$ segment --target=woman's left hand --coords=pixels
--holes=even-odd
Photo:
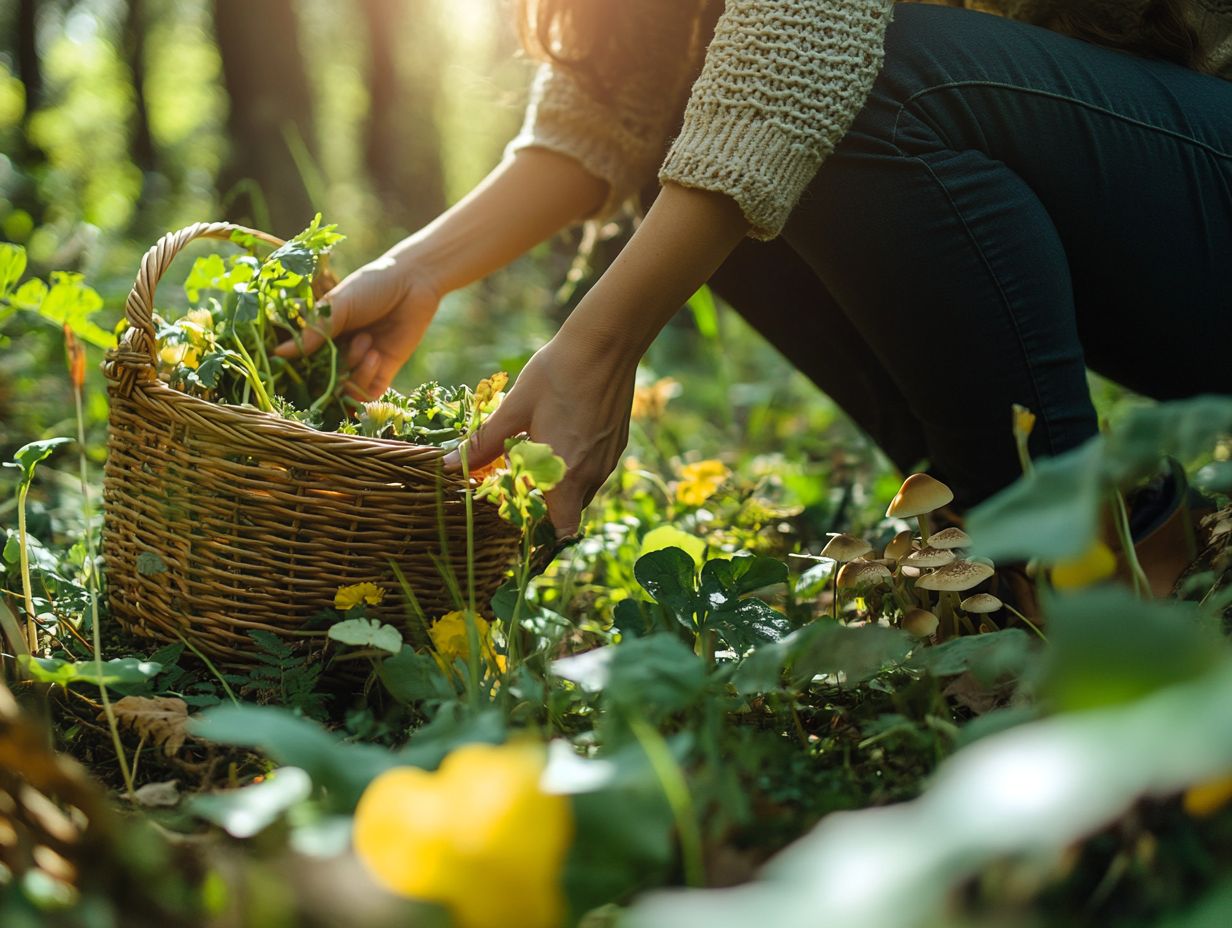
[[[581,512],[616,467],[627,442],[637,362],[637,356],[627,359],[601,344],[601,340],[581,333],[566,326],[530,359],[502,403],[469,440],[466,447],[468,471],[484,466],[504,455],[506,439],[523,434],[548,446],[566,462],[567,470],[563,481],[546,495],[549,516],[559,539],[577,534]],[[462,464],[456,450],[445,458],[445,469],[457,472]]]

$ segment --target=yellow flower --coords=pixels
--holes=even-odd
[[[184,344],[164,346],[160,351],[160,358],[164,364],[174,367],[181,364],[185,367],[195,370],[198,366],[199,358],[197,350],[190,345]]]
[[[632,417],[638,419],[657,419],[662,416],[670,399],[679,392],[679,383],[672,378],[668,377],[656,381],[653,385],[636,387],[631,410]]]
[[[353,838],[358,857],[378,882],[397,894],[442,905],[449,911],[457,928],[556,928],[565,916],[561,874],[573,832],[572,812],[567,797],[545,793],[539,786],[546,759],[538,746],[472,744],[454,750],[434,774],[415,768],[397,768],[380,775],[365,791],[356,810]]]
[[[1202,818],[1212,816],[1232,802],[1232,774],[1194,786],[1184,793],[1183,807],[1191,817]]]
[[[1085,554],[1077,558],[1057,564],[1051,570],[1050,575],[1053,586],[1060,590],[1073,590],[1090,586],[1107,579],[1115,574],[1117,567],[1116,557],[1106,544],[1097,540]]]
[[[364,582],[348,586],[339,587],[335,595],[334,602],[335,609],[344,612],[363,603],[374,606],[379,604],[384,600],[385,591],[372,582]]]
[[[680,470],[680,479],[676,487],[676,499],[686,506],[700,506],[715,493],[732,472],[718,460],[706,460],[700,462],[684,465]]]
[[[1036,415],[1027,408],[1018,404],[1013,404],[1013,433],[1023,439],[1028,438],[1033,431],[1037,420]]]
[[[447,674],[457,660],[467,661],[470,653],[466,613],[462,611],[453,611],[432,622],[429,628],[429,636],[438,659],[438,664]],[[483,657],[493,670],[502,673],[506,670],[506,656],[497,653],[491,639],[491,628],[489,623],[481,617],[476,617],[475,624]]]
[[[213,317],[209,310],[204,308],[195,308],[186,313],[184,319],[190,323],[205,331],[213,331]]]
[[[502,371],[494,374],[480,382],[477,386],[475,392],[476,406],[483,411],[493,399],[498,397],[508,384],[509,378],[508,373]]]

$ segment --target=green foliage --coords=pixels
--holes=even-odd
[[[401,634],[397,629],[373,619],[363,618],[348,619],[331,626],[328,631],[329,638],[342,644],[356,647],[375,648],[395,655],[399,653],[403,646]]]
[[[251,838],[275,823],[287,812],[310,798],[313,790],[312,780],[305,771],[294,767],[281,767],[266,775],[262,782],[239,789],[193,797],[188,805],[192,813],[220,827],[234,838],[241,839]]]
[[[52,273],[50,286],[37,278],[33,278],[18,286],[27,264],[26,251],[20,246],[0,242],[0,326],[17,311],[24,311],[60,328],[68,327],[79,339],[100,348],[108,348],[115,344],[115,337],[96,323],[93,318],[102,308],[103,300],[95,290],[85,284],[81,274],[58,271]]]
[[[64,437],[50,439],[28,443],[17,450],[14,454],[14,463],[5,463],[5,467],[15,467],[20,469],[22,486],[27,486],[32,482],[35,470],[38,464],[50,456],[56,448],[72,440]]]
[[[23,668],[32,678],[42,682],[67,687],[75,683],[87,684],[91,686],[129,687],[146,683],[158,674],[162,668],[160,664],[132,658],[117,658],[98,664],[92,661],[78,661],[22,655],[18,659]]]
[[[273,633],[252,629],[248,634],[255,646],[253,653],[255,663],[240,686],[242,690],[292,708],[310,717],[321,717],[327,697],[316,689],[323,669],[321,663],[310,654],[300,652]]]

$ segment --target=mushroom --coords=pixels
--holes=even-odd
[[[887,544],[884,553],[885,557],[900,561],[912,553],[915,548],[913,532],[903,531],[896,535],[892,541]]]
[[[842,533],[834,533],[829,541],[823,549],[820,556],[834,560],[840,563],[846,563],[862,557],[872,552],[873,548],[869,542],[851,535]]]
[[[977,614],[981,615],[994,613],[1003,608],[1003,602],[994,595],[986,593],[977,593],[961,601],[960,608],[968,614]]]
[[[958,604],[958,593],[970,590],[995,575],[993,568],[982,563],[964,560],[956,561],[920,578],[916,582],[917,589],[938,591],[942,594],[940,600],[941,619],[949,629],[953,627],[956,619],[955,608]]]
[[[838,588],[843,589],[856,588],[889,581],[893,575],[885,565],[876,562],[857,559],[848,563],[840,569],[837,580]]]
[[[922,541],[927,546],[930,538],[929,514],[951,502],[954,498],[952,490],[944,484],[925,474],[915,474],[908,477],[887,509],[886,516],[903,519],[917,517]]]
[[[957,556],[953,551],[934,547],[930,546],[915,551],[906,557],[904,563],[915,567],[926,568],[943,567],[957,560]]]
[[[905,614],[901,623],[903,630],[918,638],[928,638],[935,634],[939,627],[939,620],[935,614],[927,610],[916,608]]]
[[[970,546],[970,536],[964,531],[957,527],[949,527],[931,535],[928,543],[931,548],[950,550],[957,548],[966,548]]]

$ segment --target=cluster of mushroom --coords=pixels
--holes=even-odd
[[[965,532],[955,526],[932,532],[931,514],[952,502],[954,493],[944,484],[925,474],[914,474],[905,481],[886,512],[888,518],[917,519],[919,535],[903,530],[888,544],[879,558],[868,541],[846,534],[834,534],[819,556],[840,564],[835,583],[834,599],[837,618],[840,598],[844,592],[860,594],[879,604],[889,596],[897,606],[902,627],[917,637],[949,637],[958,634],[960,624],[970,633],[995,629],[989,616],[1002,608],[1002,602],[991,594],[970,592],[995,574],[991,560],[961,556],[971,541]]]

